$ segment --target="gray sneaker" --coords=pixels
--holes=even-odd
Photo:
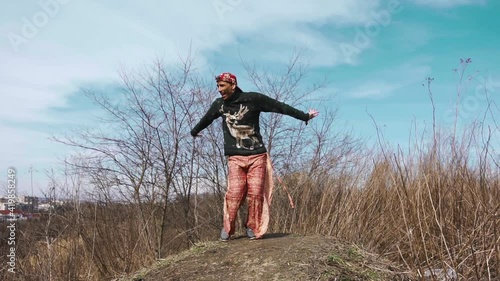
[[[220,241],[226,242],[229,241],[230,236],[227,233],[224,229],[222,229],[220,235]]]
[[[247,228],[246,231],[247,237],[251,240],[256,239],[256,237],[252,229],[251,228]]]

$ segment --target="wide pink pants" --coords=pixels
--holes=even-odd
[[[257,238],[261,238],[267,230],[269,221],[270,206],[272,198],[273,183],[272,180],[272,166],[267,152],[262,154],[247,156],[230,156],[228,160],[228,188],[225,196],[224,209],[224,229],[230,235],[234,234],[235,230],[235,223],[238,211],[246,198],[248,203],[248,215],[246,223],[246,227],[252,229]]]

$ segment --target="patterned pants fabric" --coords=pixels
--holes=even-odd
[[[273,181],[272,174],[272,166],[268,153],[248,156],[230,156],[228,160],[228,188],[225,196],[224,209],[224,229],[230,235],[234,234],[235,230],[235,223],[238,211],[246,199],[248,203],[248,215],[246,223],[246,227],[251,228],[254,232],[257,238],[261,238],[267,230],[269,221],[270,206],[272,198]]]

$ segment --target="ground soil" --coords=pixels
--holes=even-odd
[[[369,253],[352,244],[342,243],[330,237],[318,236],[307,236],[287,234],[267,234],[263,239],[251,240],[244,236],[233,238],[227,242],[214,241],[197,244],[189,250],[174,256],[159,261],[154,265],[130,276],[113,279],[117,281],[190,280],[413,280],[411,274],[407,273],[400,267],[374,254]]]

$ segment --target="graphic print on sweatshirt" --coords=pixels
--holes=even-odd
[[[244,117],[247,112],[249,111],[247,107],[240,104],[240,108],[238,112],[231,114],[231,112],[224,112],[224,105],[221,106],[220,111],[225,117],[226,124],[232,137],[236,138],[236,148],[241,148],[251,150],[262,146],[258,139],[255,135],[255,131],[253,126],[247,125],[242,125],[238,124]]]

